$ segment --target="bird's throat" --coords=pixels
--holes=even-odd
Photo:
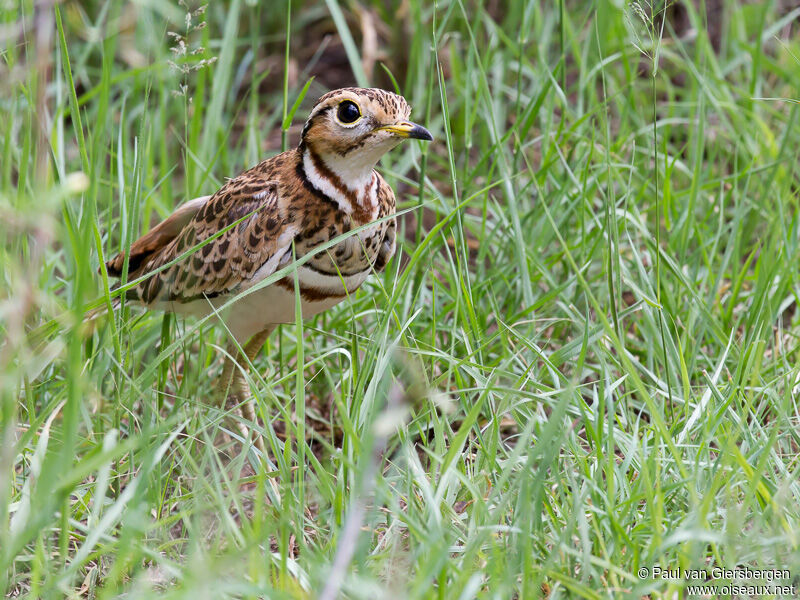
[[[305,176],[312,186],[338,204],[340,209],[351,215],[358,221],[366,222],[374,219],[378,207],[376,190],[377,186],[377,176],[374,171],[375,162],[362,164],[355,161],[348,161],[343,158],[319,154],[307,145],[302,152],[302,163]]]

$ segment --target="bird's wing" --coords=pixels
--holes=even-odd
[[[128,272],[133,273],[140,269],[144,263],[164,249],[182,230],[212,196],[204,196],[185,202],[166,219],[153,228],[146,234],[138,239],[131,245]],[[108,274],[113,277],[121,277],[126,253],[122,252],[106,263]]]
[[[156,273],[128,292],[129,298],[148,304],[158,301],[183,302],[214,297],[233,292],[259,280],[274,272],[297,232],[296,215],[281,199],[277,182],[263,179],[250,171],[229,181],[200,207],[169,243],[154,252],[130,278],[137,278],[163,267],[197,246],[201,246],[184,258]],[[227,228],[222,234],[204,244],[202,243]],[[174,215],[156,228],[167,223]]]

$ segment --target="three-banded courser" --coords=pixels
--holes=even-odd
[[[326,250],[317,253],[296,269],[303,318],[330,308],[360,287],[373,269],[380,271],[395,252],[395,218],[395,194],[374,167],[382,155],[405,139],[433,140],[431,134],[423,127],[408,121],[411,108],[403,97],[380,89],[344,88],[327,93],[319,99],[306,121],[298,147],[264,161],[230,180],[213,195],[191,200],[131,245],[128,260],[129,281],[157,271],[127,292],[126,297],[149,308],[203,317],[277,271],[348,231],[362,228]],[[295,279],[293,273],[239,299],[219,314],[233,337],[227,348],[229,357],[238,357],[238,346],[243,348],[248,365],[277,324],[295,321]],[[245,418],[255,419],[244,374],[227,357],[217,387],[220,402],[228,396],[240,401]],[[121,276],[126,257],[124,252],[106,263],[110,276]],[[202,243],[227,227],[231,228],[209,242]],[[175,260],[195,248],[188,256]]]

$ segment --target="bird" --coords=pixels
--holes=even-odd
[[[434,140],[428,129],[409,120],[411,107],[403,96],[383,89],[350,87],[331,91],[320,97],[307,118],[297,146],[258,163],[227,182],[212,195],[191,199],[105,264],[109,276],[140,281],[125,292],[126,299],[146,308],[202,318],[213,313],[221,319],[230,335],[215,395],[220,406],[232,400],[246,421],[257,422],[244,372],[278,324],[296,322],[296,285],[299,292],[302,318],[309,318],[336,305],[355,292],[372,273],[383,270],[396,249],[395,193],[375,168],[380,157],[407,139]],[[308,259],[283,277],[248,294],[241,294],[303,257]],[[246,360],[237,369],[240,347]],[[246,437],[249,431],[240,420],[238,427]],[[253,444],[263,450],[263,444],[257,435]]]

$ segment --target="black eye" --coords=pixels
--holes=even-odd
[[[347,124],[355,122],[361,115],[359,108],[353,101],[345,100],[339,104],[337,114],[339,121]]]

